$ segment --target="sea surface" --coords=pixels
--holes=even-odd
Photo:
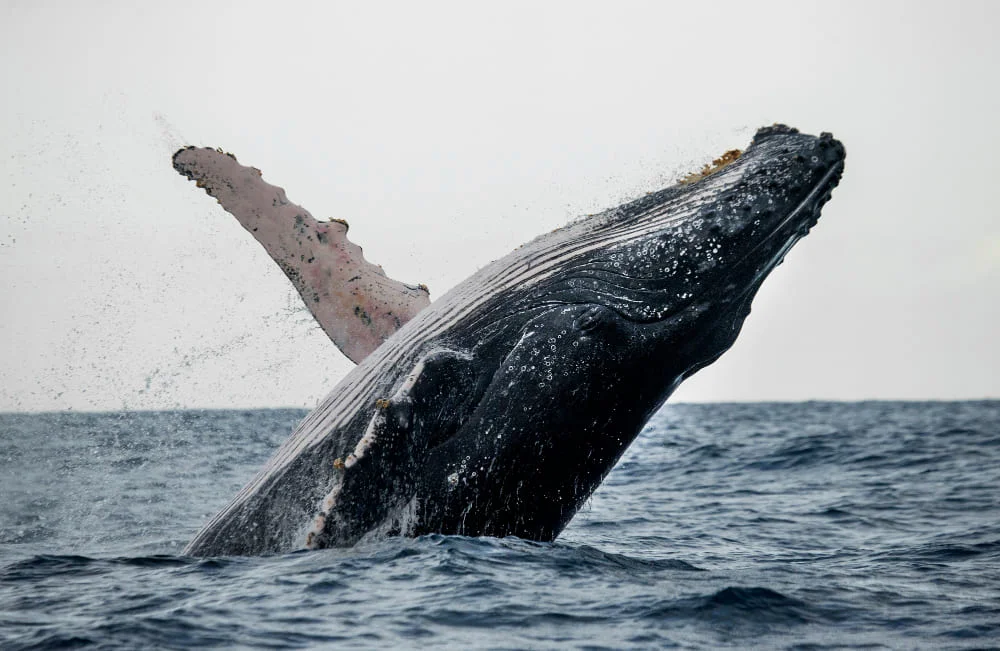
[[[657,415],[557,542],[439,536],[366,542],[361,547],[258,558],[190,559],[179,554],[187,541],[248,480],[306,412],[294,410],[0,414],[0,648],[207,648],[772,649],[1000,649],[1000,401],[669,405]]]

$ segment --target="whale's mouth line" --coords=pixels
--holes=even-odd
[[[755,272],[753,279],[728,303],[739,313],[747,312],[752,298],[763,282],[773,269],[784,257],[805,233],[802,232],[793,237],[788,237],[787,241],[771,256],[769,261]],[[819,193],[825,191],[833,191],[830,183],[834,177],[842,174],[845,161],[841,160],[831,168],[794,210],[775,227],[772,232],[743,257],[734,267],[738,267],[757,250],[783,232],[789,223],[813,202]],[[818,210],[819,206],[814,207]]]
[[[800,215],[802,211],[810,207],[817,208],[814,204],[817,196],[823,191],[832,191],[830,184],[834,177],[842,174],[844,167],[844,161],[840,160],[834,165],[813,188],[805,198],[777,225],[773,228],[771,233],[763,239],[740,258],[733,266],[738,267],[761,248],[770,242],[782,232],[790,222]],[[787,247],[782,247],[783,251],[787,252]],[[770,266],[768,264],[768,269],[762,272],[766,274]],[[776,256],[771,260],[776,259],[781,256]]]

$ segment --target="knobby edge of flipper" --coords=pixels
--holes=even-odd
[[[259,169],[240,165],[235,156],[220,149],[192,147],[179,149],[173,156],[173,169],[204,189],[258,241],[290,280],[325,333],[348,358],[358,364],[391,335],[430,303],[429,292],[425,285],[410,285],[387,277],[381,267],[365,260],[361,247],[347,239],[348,223],[342,220],[318,221],[305,209],[289,201],[283,188],[265,182]]]

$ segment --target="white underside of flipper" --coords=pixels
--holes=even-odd
[[[425,285],[411,286],[387,277],[381,267],[365,261],[361,248],[347,239],[348,224],[340,220],[319,222],[305,209],[288,201],[284,189],[266,183],[257,169],[240,165],[234,156],[215,149],[190,147],[174,153],[173,165],[178,172],[197,183],[252,234],[287,275],[322,328],[338,348],[355,363],[359,362],[431,302]]]

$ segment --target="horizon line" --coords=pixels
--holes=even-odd
[[[971,403],[1000,402],[1000,397],[983,397],[981,398],[934,398],[920,399],[906,398],[830,399],[808,399],[796,400],[792,399],[736,400],[703,401],[691,400],[665,403],[660,409],[675,406],[710,405],[793,404],[805,405],[812,404],[857,404],[890,403],[916,404],[923,403]],[[249,406],[235,407],[186,407],[99,409],[76,409],[72,407],[64,409],[34,410],[0,410],[0,416],[23,415],[102,414],[158,413],[179,412],[225,412],[248,411],[296,411],[311,412],[314,408],[295,406]]]

